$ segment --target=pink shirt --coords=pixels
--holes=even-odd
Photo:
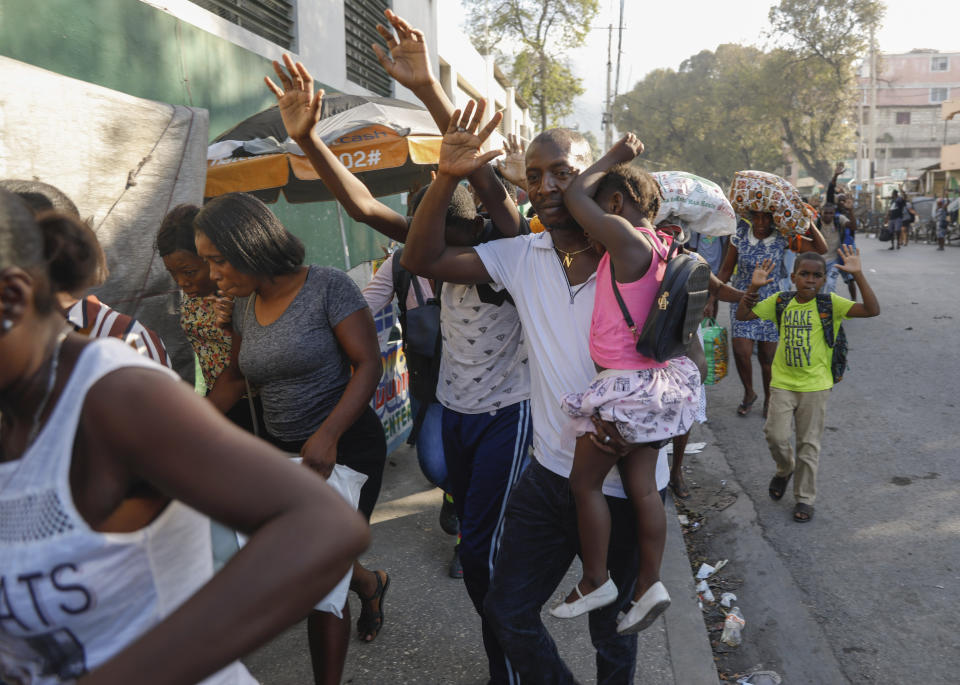
[[[596,364],[606,369],[625,370],[663,368],[668,365],[643,356],[636,351],[634,335],[628,327],[613,291],[610,272],[610,255],[606,252],[599,263],[596,278],[597,286],[595,295],[589,342],[591,356]],[[664,276],[666,264],[663,258],[666,250],[661,240],[651,236],[655,235],[651,230],[644,227],[636,228],[646,234],[654,246],[651,263],[646,273],[639,280],[629,283],[617,282],[618,289],[638,330],[642,330],[646,318]]]

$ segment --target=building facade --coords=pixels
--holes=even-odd
[[[526,133],[529,117],[492,61],[477,54],[458,25],[441,25],[443,0],[53,0],[0,0],[0,55],[67,76],[141,98],[208,109],[210,140],[275,101],[261,79],[273,75],[272,62],[287,52],[307,66],[320,86],[330,92],[386,95],[416,103],[414,95],[391,80],[377,62],[369,44],[382,41],[375,28],[388,6],[426,34],[432,64],[443,73],[456,74],[456,84],[446,90],[457,104],[462,104],[460,93],[488,98],[506,113],[502,132]],[[272,208],[284,224],[306,242],[309,262],[343,267],[344,251],[335,203],[288,204],[282,197]],[[343,214],[351,263],[382,256],[387,239]],[[403,213],[403,196],[391,196],[382,200]]]
[[[941,103],[960,96],[960,52],[939,52],[934,50],[918,49],[908,53],[879,55],[878,62],[876,105],[876,122],[871,122],[871,85],[868,68],[862,69],[860,83],[863,95],[861,110],[863,157],[867,157],[866,147],[870,135],[876,135],[876,145],[874,177],[897,182],[920,178],[925,170],[940,163],[942,147],[960,143],[960,120],[945,121],[941,115]]]

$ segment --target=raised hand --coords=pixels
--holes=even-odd
[[[507,138],[504,145],[505,153],[504,157],[497,162],[497,166],[505,179],[522,188],[526,187],[525,143],[514,134],[510,133]]]
[[[846,170],[845,166],[843,162],[837,162],[835,166],[834,173],[834,177],[838,177],[840,175]]]
[[[643,152],[644,148],[642,141],[632,132],[628,132],[618,141],[614,144],[606,154],[610,158],[616,163],[623,163],[631,161]]]
[[[455,110],[442,140],[438,163],[438,173],[462,178],[468,176],[488,162],[503,154],[503,149],[482,153],[481,147],[502,119],[502,112],[495,113],[487,125],[478,131],[487,102],[481,98],[474,113],[474,101],[470,100],[464,110]]]
[[[383,13],[396,34],[379,23],[376,28],[387,44],[389,55],[377,43],[371,46],[379,62],[391,77],[399,83],[412,91],[432,84],[434,80],[430,65],[426,42],[423,32],[413,28],[404,20],[387,8]]]
[[[769,275],[773,272],[775,265],[774,261],[770,259],[765,259],[762,263],[756,266],[753,273],[750,285],[750,289],[755,290],[760,290],[766,285],[772,283],[774,279]]]
[[[282,86],[282,90],[268,77],[264,77],[265,83],[276,97],[279,111],[288,134],[294,141],[307,138],[320,117],[322,98],[325,92],[321,89],[314,96],[313,89],[313,78],[301,62],[294,63],[289,54],[283,54],[283,60],[287,71],[275,60],[273,66]]]
[[[862,272],[862,267],[859,250],[851,245],[841,245],[837,252],[842,259],[844,263],[837,263],[837,268],[845,272],[853,274]]]

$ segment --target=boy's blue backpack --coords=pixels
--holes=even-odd
[[[846,335],[842,323],[834,340],[832,299],[830,294],[817,294],[816,299],[818,314],[822,325],[825,342],[832,350],[832,357],[831,370],[834,384],[840,382],[847,367],[847,354],[848,348]],[[783,312],[796,295],[796,291],[785,291],[778,293],[776,303],[776,325],[779,333]]]

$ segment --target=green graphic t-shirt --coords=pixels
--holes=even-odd
[[[801,305],[795,298],[787,306],[782,315],[779,332],[780,338],[772,366],[771,386],[791,391],[810,392],[831,389],[833,384],[831,369],[832,351],[825,341],[815,298]],[[831,292],[833,315],[834,337],[854,302]],[[776,293],[757,304],[752,310],[759,318],[776,322]]]

